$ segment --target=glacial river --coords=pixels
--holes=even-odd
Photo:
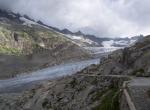
[[[60,77],[62,76],[71,75],[79,71],[92,64],[97,64],[101,61],[98,59],[91,59],[93,60],[88,60],[79,62],[71,63],[64,64],[52,67],[51,67],[44,69],[33,72],[29,74],[25,74],[20,76],[18,76],[14,78],[4,80],[0,80],[0,93],[14,92],[21,91],[27,88],[32,87],[30,86],[39,83],[37,82],[44,81]]]

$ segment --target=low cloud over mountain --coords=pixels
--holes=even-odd
[[[116,37],[123,36],[131,36],[141,34],[149,34],[150,32],[150,1],[148,0],[93,0],[95,1],[89,0],[43,0],[39,1],[35,0],[0,0],[0,6],[2,9],[6,9],[23,14],[25,14],[37,20],[40,20],[49,25],[61,28],[61,29],[66,28],[68,28],[73,31],[82,30],[82,31],[87,33],[94,34],[101,37],[110,36]]]

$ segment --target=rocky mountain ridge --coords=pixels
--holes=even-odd
[[[86,43],[88,44],[84,46],[95,46],[104,47],[106,46],[102,44],[105,42],[113,41],[111,42],[113,42],[111,46],[116,47],[125,47],[132,44],[134,42],[139,40],[143,38],[143,35],[135,36],[134,36],[130,38],[127,37],[123,38],[118,38],[102,37],[98,37],[94,35],[86,34],[82,33],[84,32],[79,31],[75,32],[71,32],[71,31],[67,29],[62,29],[64,30],[60,30],[58,31],[69,36],[69,38],[73,39],[74,41],[74,37],[78,37],[78,40],[79,38],[82,39],[88,40],[90,41]],[[81,41],[79,39],[78,41],[75,42],[77,42]]]
[[[18,23],[30,26],[34,24],[42,26],[46,28],[48,28],[52,30],[60,33],[63,34],[72,41],[80,46],[85,47],[91,46],[93,47],[97,46],[95,47],[105,47],[104,43],[106,42],[111,44],[110,45],[113,47],[125,47],[132,44],[138,40],[142,39],[143,35],[136,36],[129,38],[128,37],[122,38],[118,38],[102,37],[98,37],[94,35],[86,34],[80,31],[74,32],[72,32],[68,29],[62,29],[62,30],[58,28],[50,26],[46,24],[45,24],[41,21],[36,21],[28,16],[26,15],[21,15],[17,13],[17,14],[12,12],[8,12],[4,10],[0,10],[0,16],[2,17],[6,17]]]
[[[23,17],[22,16],[18,14],[13,13],[0,10],[0,74],[0,78],[5,78],[12,77],[18,74],[18,73],[27,72],[32,70],[36,70],[41,68],[58,64],[62,63],[66,61],[74,61],[89,58],[90,56],[86,50],[80,47],[71,41],[66,37],[60,33],[41,25],[34,22],[33,23],[25,21],[24,19],[19,19]]]
[[[114,44],[113,42],[112,46],[117,47],[125,47],[131,44],[132,44],[132,42],[139,40],[143,38],[143,35],[135,36],[131,37],[130,35],[131,38],[127,37],[122,38],[120,37],[121,38],[116,38],[104,37],[92,35],[83,33],[82,31],[73,32],[68,29],[60,29],[56,27],[50,26],[46,24],[39,20],[40,21],[35,21],[35,20],[26,15],[21,16],[20,14],[16,14],[12,12],[11,13],[10,15],[9,13],[9,17],[12,18],[11,14],[12,15],[18,16],[12,19],[19,20],[21,24],[22,22],[23,24],[26,20],[27,21],[31,23],[32,22],[33,24],[37,24],[43,26],[44,26],[55,31],[63,34],[69,38],[69,39],[75,41],[73,42],[77,42],[77,44],[83,44],[83,46],[90,46],[94,47],[92,46],[104,47],[103,42],[110,41],[114,41]],[[74,39],[74,37],[78,37],[78,41],[77,39]],[[20,19],[22,16],[23,20]]]

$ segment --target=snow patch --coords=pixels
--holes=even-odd
[[[137,40],[133,40],[129,39],[131,40],[118,40],[114,41],[116,40],[104,41],[102,43],[103,47],[109,48],[110,47],[127,47],[133,45],[136,41]]]
[[[80,36],[70,36],[71,39],[78,40],[82,40],[84,39]]]
[[[134,45],[137,41],[138,40],[130,40],[130,46]]]
[[[94,44],[98,44],[93,41],[89,39],[85,38],[82,36],[68,35],[66,35],[67,37],[73,40],[78,43],[78,45],[82,46],[83,44],[84,46],[84,43],[90,44],[90,45]]]
[[[125,46],[129,44],[129,41],[121,40],[119,41],[115,41],[114,44],[119,45]]]
[[[31,25],[37,25],[45,28],[50,29],[49,27],[42,25],[34,21],[32,21],[28,19],[27,19],[24,17],[20,17],[20,20],[24,22],[23,25],[25,25],[31,27],[33,26]]]
[[[84,48],[93,54],[100,54],[105,53],[112,52],[119,49],[122,49],[122,47],[86,47]]]
[[[32,25],[37,25],[39,24],[35,22],[27,19],[23,17],[20,17],[20,20],[24,22],[23,25],[28,25],[26,26],[32,27]]]
[[[112,47],[112,46],[114,43],[114,41],[112,40],[108,41],[103,41],[102,43],[103,47],[108,47],[106,48]]]

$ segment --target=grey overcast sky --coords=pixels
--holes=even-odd
[[[67,28],[73,31],[82,30],[82,31],[90,34],[94,34],[100,37],[113,37],[128,36],[132,36],[140,34],[144,34],[145,35],[150,34],[150,0],[0,0],[0,7],[4,9],[8,9],[19,13],[28,15],[36,20],[40,20],[49,25],[57,27],[61,29],[66,28]]]

